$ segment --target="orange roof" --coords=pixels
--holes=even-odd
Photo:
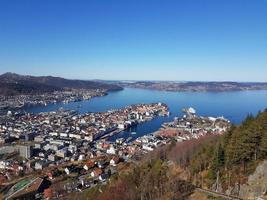
[[[103,143],[102,146],[102,148],[109,148],[110,145],[107,143]]]
[[[96,166],[95,165],[95,163],[93,161],[89,160],[86,164],[89,168],[92,167]]]
[[[93,172],[95,176],[101,175],[103,173],[102,169],[98,168],[96,168]]]
[[[120,157],[115,156],[111,159],[115,161],[115,163],[118,163],[120,159],[118,158]]]

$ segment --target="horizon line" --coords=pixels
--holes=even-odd
[[[222,83],[226,82],[231,83],[267,83],[267,79],[266,81],[247,81],[221,80],[169,80],[145,79],[111,79],[93,78],[88,78],[88,79],[76,77],[68,77],[64,76],[47,74],[43,75],[24,74],[16,73],[17,72],[12,72],[8,71],[10,72],[2,72],[0,75],[9,74],[7,73],[14,74],[24,76],[43,77],[47,76],[61,78],[72,80],[94,81],[103,81],[110,82],[114,81],[121,82],[181,82],[179,83],[188,82],[213,82]]]

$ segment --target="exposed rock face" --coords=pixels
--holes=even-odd
[[[239,196],[244,199],[264,199],[264,197],[267,191],[267,161],[262,162],[264,163],[259,164],[254,173],[248,177],[248,183],[240,186]]]
[[[240,188],[240,186],[237,182],[233,187],[229,187],[226,191],[225,193],[228,195],[237,196],[239,196]]]

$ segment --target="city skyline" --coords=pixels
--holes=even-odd
[[[28,75],[36,75],[40,76],[49,75],[75,79],[130,80],[200,81],[223,81],[254,82],[267,82],[267,47],[267,28],[264,24],[267,18],[267,2],[263,0],[254,1],[213,1],[209,0],[201,1],[74,1],[49,1],[43,2],[29,1],[25,2],[15,1],[0,1],[0,25],[3,29],[0,33],[0,73],[11,72]]]

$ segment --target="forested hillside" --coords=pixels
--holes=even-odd
[[[46,76],[29,76],[21,75],[13,73],[7,73],[0,75],[0,95],[10,95],[33,94],[40,94],[48,92],[58,91],[66,89],[103,89],[108,91],[117,90],[121,90],[122,88],[116,85],[112,84],[108,84],[101,82],[97,81],[77,80],[72,80],[58,77]]]
[[[241,185],[247,183],[249,174],[250,176],[255,170],[267,157],[267,109],[263,112],[261,112],[255,117],[249,115],[240,126],[233,126],[226,135],[208,141],[196,148],[193,155],[185,166],[185,170],[188,171],[189,176],[188,178],[197,186],[211,189],[215,191],[236,195],[240,195],[240,189]]]
[[[255,117],[249,115],[240,126],[232,126],[231,130],[227,134],[220,138],[216,141],[216,145],[205,145],[198,150],[195,155],[191,160],[190,167],[194,173],[197,173],[208,169],[208,178],[211,180],[215,180],[219,176],[224,183],[232,184],[237,181],[240,183],[244,182],[246,176],[254,171],[258,163],[263,160],[267,158],[267,110],[264,111],[260,113]],[[204,162],[208,159],[202,160],[198,158],[204,158],[202,157],[211,158],[208,164]],[[203,168],[197,168],[197,166],[203,166]]]

